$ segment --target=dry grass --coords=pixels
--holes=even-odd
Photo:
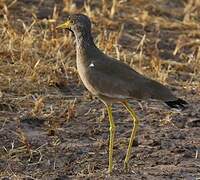
[[[73,35],[67,32],[59,32],[55,29],[56,25],[63,21],[68,13],[84,13],[90,17],[93,23],[93,34],[96,44],[106,53],[125,62],[138,71],[159,81],[173,89],[175,94],[185,98],[191,104],[191,108],[184,113],[176,112],[170,112],[164,107],[156,106],[149,102],[135,103],[136,109],[143,122],[143,128],[152,136],[149,140],[141,133],[140,138],[146,142],[153,138],[159,133],[156,128],[148,129],[152,126],[162,126],[164,134],[170,127],[172,132],[176,132],[178,118],[186,118],[186,125],[181,133],[189,134],[185,141],[178,139],[177,144],[183,148],[189,146],[190,153],[196,153],[187,161],[192,162],[195,158],[200,159],[198,155],[200,143],[194,131],[200,131],[199,126],[200,110],[199,106],[200,94],[200,0],[191,0],[161,1],[148,0],[108,1],[104,0],[98,1],[78,1],[68,0],[58,1],[57,4],[53,1],[10,0],[6,1],[0,0],[0,7],[0,136],[0,161],[0,177],[8,176],[18,180],[23,177],[42,178],[68,177],[77,178],[105,178],[104,174],[107,164],[106,144],[102,134],[107,130],[107,122],[103,111],[102,116],[100,103],[92,98],[84,89],[79,79],[75,65],[75,47]],[[127,179],[131,176],[138,179],[143,176],[147,178],[176,177],[181,178],[181,169],[169,170],[172,166],[164,173],[161,166],[155,166],[156,170],[151,169],[151,165],[142,165],[133,158],[132,163],[139,165],[133,168],[137,174],[121,174],[121,178]],[[195,162],[182,169],[184,177],[200,177],[199,164]],[[124,154],[130,130],[120,134],[121,138],[117,144]],[[122,119],[127,119],[127,114],[116,108],[115,113]],[[150,161],[156,161],[156,149],[154,149]],[[165,152],[159,151],[159,156],[174,156]],[[148,175],[141,174],[140,167],[147,169]],[[87,151],[86,155],[78,154],[81,148]],[[122,123],[121,131],[126,127],[127,120]],[[142,145],[135,149],[139,155]],[[189,123],[196,123],[193,128],[189,127]],[[93,144],[91,150],[87,144]],[[117,161],[119,165],[121,161],[118,156]],[[96,158],[92,156],[99,151]],[[147,147],[152,146],[147,143]],[[189,169],[191,165],[194,169]],[[163,172],[159,174],[155,171]],[[157,121],[158,117],[161,121]]]

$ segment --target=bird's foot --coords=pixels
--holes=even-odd
[[[128,162],[125,161],[124,164],[124,170],[127,174],[129,171],[129,166]]]
[[[107,173],[110,174],[112,173],[113,169],[112,163],[110,164],[109,165]]]
[[[107,173],[105,174],[111,175],[113,171],[111,170],[113,169],[108,168]]]

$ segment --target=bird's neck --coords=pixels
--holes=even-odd
[[[95,44],[94,43],[92,36],[90,32],[80,32],[75,34],[76,38],[76,45],[77,57],[91,57],[95,52],[96,51],[98,50]]]

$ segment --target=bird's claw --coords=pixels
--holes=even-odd
[[[129,166],[128,162],[124,162],[124,170],[126,173],[129,172]]]

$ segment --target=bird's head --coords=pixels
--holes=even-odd
[[[61,29],[67,29],[71,31],[76,34],[76,33],[83,32],[90,32],[91,30],[91,24],[90,20],[86,15],[80,14],[72,14],[74,15],[70,15],[66,21],[62,24],[56,27],[56,28]]]

